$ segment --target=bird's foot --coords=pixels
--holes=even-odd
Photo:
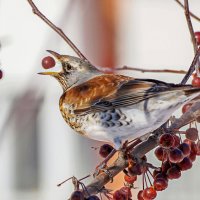
[[[109,178],[111,183],[113,182],[113,177],[112,173],[108,170],[108,166],[105,164],[101,164],[103,165],[98,165],[96,168],[94,173],[93,174],[94,177],[96,177],[101,173],[106,173],[104,174],[108,175]]]

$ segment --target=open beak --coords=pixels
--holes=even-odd
[[[55,52],[51,50],[47,50],[47,52],[48,52],[52,55],[58,60],[60,60],[62,56],[56,52]]]
[[[54,56],[56,60],[60,61],[60,60],[62,56],[56,52],[55,52],[51,50],[47,50],[47,52],[49,52],[52,56],[53,54],[53,58]],[[49,75],[55,77],[57,77],[59,74],[59,72],[40,72],[37,74],[42,75]]]

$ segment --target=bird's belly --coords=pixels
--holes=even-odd
[[[103,141],[112,142],[116,139],[122,140],[123,141],[137,138],[142,136],[154,130],[159,127],[163,123],[163,119],[159,118],[159,116],[155,118],[153,115],[147,116],[143,110],[135,108],[136,109],[128,109],[116,110],[115,108],[115,112],[107,111],[103,113],[96,113],[94,117],[94,115],[88,115],[87,118],[83,124],[82,128],[83,128],[86,135],[88,137],[92,139]]]

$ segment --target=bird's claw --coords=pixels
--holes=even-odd
[[[102,172],[109,176],[110,181],[113,182],[113,176],[111,172],[107,169],[107,165],[104,163],[96,167],[95,171],[93,175],[93,177],[96,177],[97,176]]]

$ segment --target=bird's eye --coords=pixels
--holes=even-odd
[[[68,71],[72,70],[72,66],[70,64],[66,63],[64,64],[64,68],[67,72]]]

